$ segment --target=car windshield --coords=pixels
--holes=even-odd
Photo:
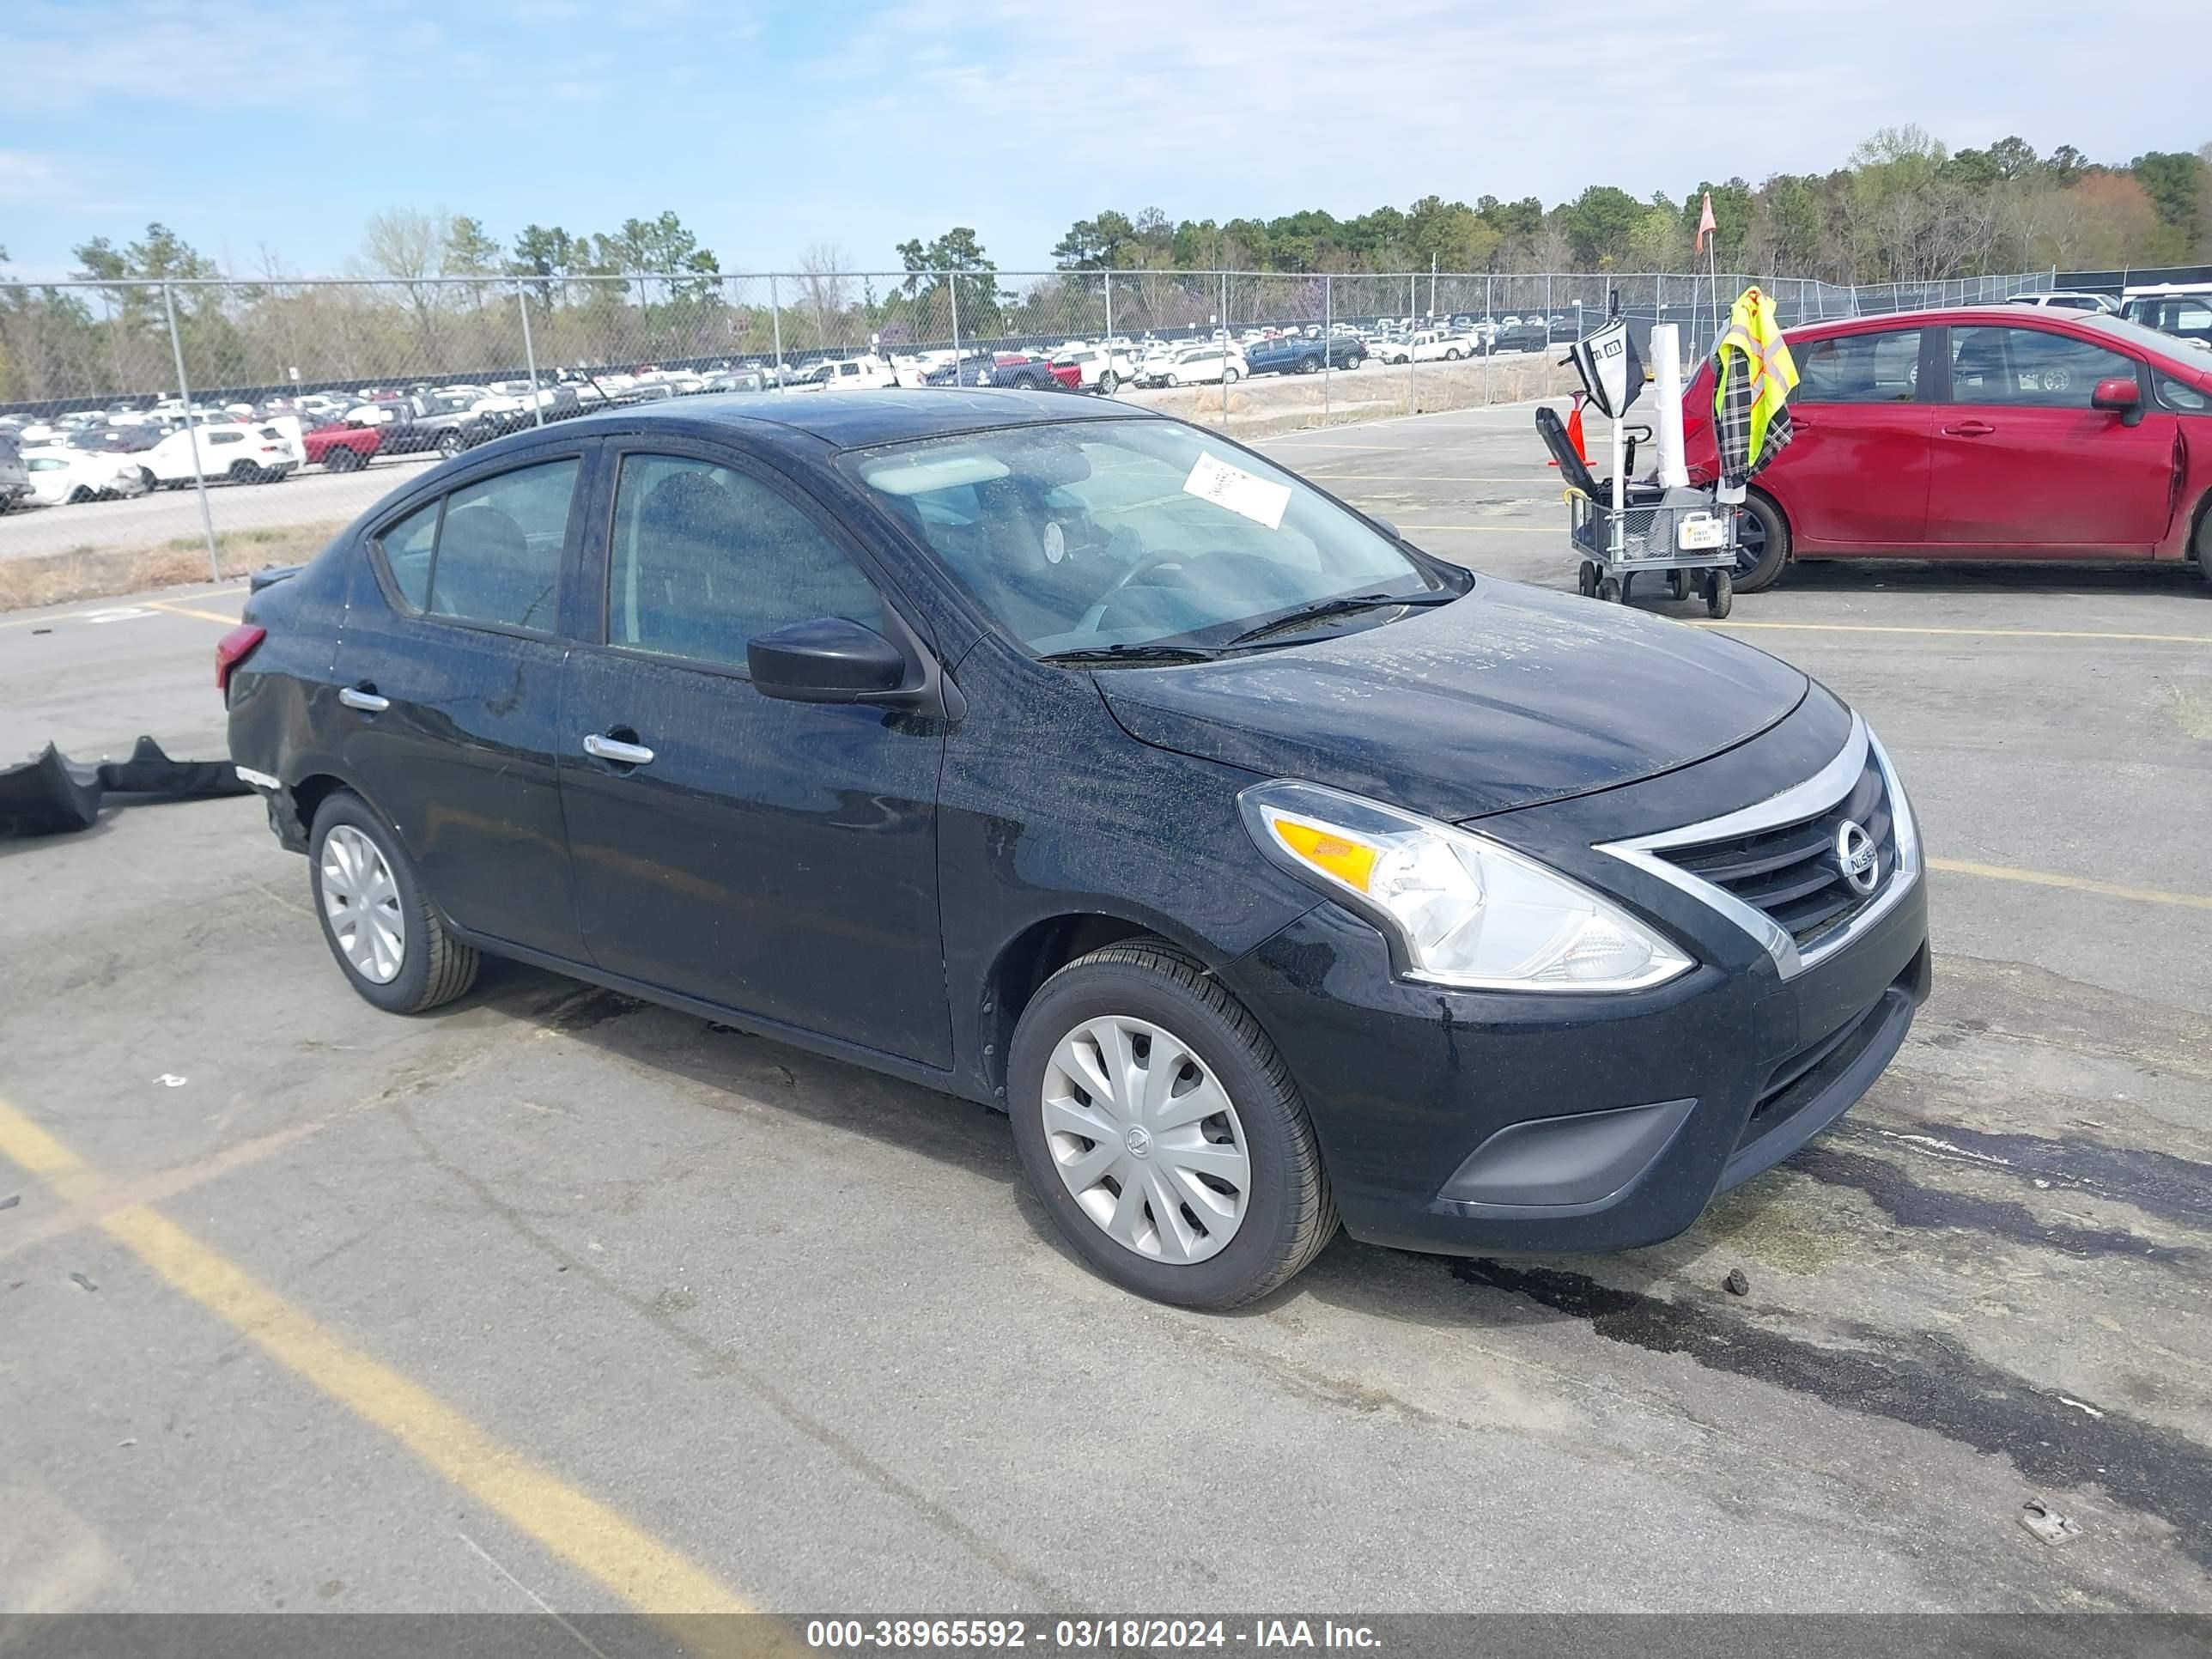
[[[2189,337],[2160,331],[2131,319],[2100,313],[2082,314],[2078,319],[2082,325],[2108,332],[2138,349],[2193,373],[2202,373],[2212,366],[2212,356],[2190,343]]]
[[[892,519],[929,548],[1012,636],[1036,656],[1154,647],[1224,647],[1256,627],[1334,599],[1437,599],[1466,592],[1472,577],[1414,556],[1292,475],[1196,429],[1164,420],[1111,420],[1032,425],[854,453],[843,462]],[[1269,643],[1295,643],[1288,631]]]

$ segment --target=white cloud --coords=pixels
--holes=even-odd
[[[0,149],[0,204],[14,205],[49,202],[61,198],[67,190],[62,169],[54,158],[36,152],[16,149]]]

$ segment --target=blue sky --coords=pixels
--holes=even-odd
[[[0,237],[20,276],[65,276],[73,245],[102,233],[122,243],[158,218],[240,273],[260,270],[265,250],[295,274],[342,274],[355,262],[367,217],[393,205],[476,215],[504,242],[532,220],[583,232],[673,208],[732,270],[792,269],[811,245],[834,245],[857,268],[891,265],[896,242],[969,223],[1004,269],[1039,267],[1069,222],[1110,206],[1215,219],[1319,206],[1344,215],[1424,195],[1563,198],[1592,181],[1680,195],[1703,177],[1830,168],[1877,126],[1914,120],[1956,145],[2014,133],[2120,162],[2146,149],[2194,149],[2212,133],[2197,52],[2147,53],[2068,0],[1945,8],[1895,0],[1765,7],[1762,36],[1735,33],[1746,9],[1665,0],[1584,0],[1571,9],[1415,0],[1269,0],[1228,7],[1196,0],[912,0],[891,5],[690,0],[7,0],[0,7]]]

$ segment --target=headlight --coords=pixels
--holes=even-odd
[[[1300,782],[1278,781],[1253,786],[1238,797],[1246,823],[1264,854],[1375,922],[1391,938],[1406,977],[1455,987],[1543,992],[1618,992],[1658,986],[1693,966],[1688,956],[1601,895],[1528,857],[1486,837],[1340,791]]]

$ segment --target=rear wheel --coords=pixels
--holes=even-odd
[[[358,796],[342,791],[329,797],[317,811],[310,844],[311,883],[315,906],[327,943],[349,983],[366,1000],[388,1012],[415,1014],[464,995],[475,981],[481,962],[477,950],[452,938],[422,891],[415,867],[393,833]]]
[[[1161,943],[1135,943],[1099,950],[1059,970],[1037,994],[1022,1016],[1010,1054],[1009,1099],[1014,1139],[1030,1184],[1068,1243],[1096,1270],[1127,1290],[1164,1302],[1206,1309],[1231,1309],[1266,1294],[1296,1275],[1334,1235],[1339,1223],[1310,1119],[1286,1067],[1254,1019],[1194,958]]]
[[[1756,492],[1748,495],[1738,510],[1737,528],[1739,543],[1732,578],[1735,591],[1746,593],[1762,591],[1774,585],[1788,559],[1790,545],[1790,527],[1774,502]]]
[[[1110,368],[1102,372],[1097,382],[1097,389],[1101,396],[1112,396],[1118,388],[1120,382],[1116,373]]]
[[[2208,582],[2212,582],[2212,502],[2209,502],[2201,513],[2194,539],[2194,553],[2200,574]]]
[[[71,489],[66,498],[66,504],[75,505],[88,502],[95,499],[94,492],[86,486],[79,485]]]
[[[458,428],[449,428],[439,434],[436,447],[441,455],[449,459],[461,453],[466,446],[462,434]]]
[[[1729,571],[1716,568],[1709,573],[1705,581],[1705,595],[1709,615],[1715,619],[1724,618],[1729,615],[1732,607],[1733,582]]]
[[[1239,371],[1232,367],[1224,370],[1224,377],[1225,383],[1235,384],[1241,377]]]
[[[345,445],[334,445],[325,451],[322,463],[326,471],[341,472],[352,471],[361,465],[362,458],[357,452]]]
[[[248,484],[259,481],[260,471],[253,463],[244,459],[234,463],[228,470],[228,476],[231,482],[239,484]]]
[[[1301,358],[1297,365],[1297,373],[1304,374],[1311,374],[1318,372],[1321,367],[1321,360],[1316,356],[1309,356]]]

